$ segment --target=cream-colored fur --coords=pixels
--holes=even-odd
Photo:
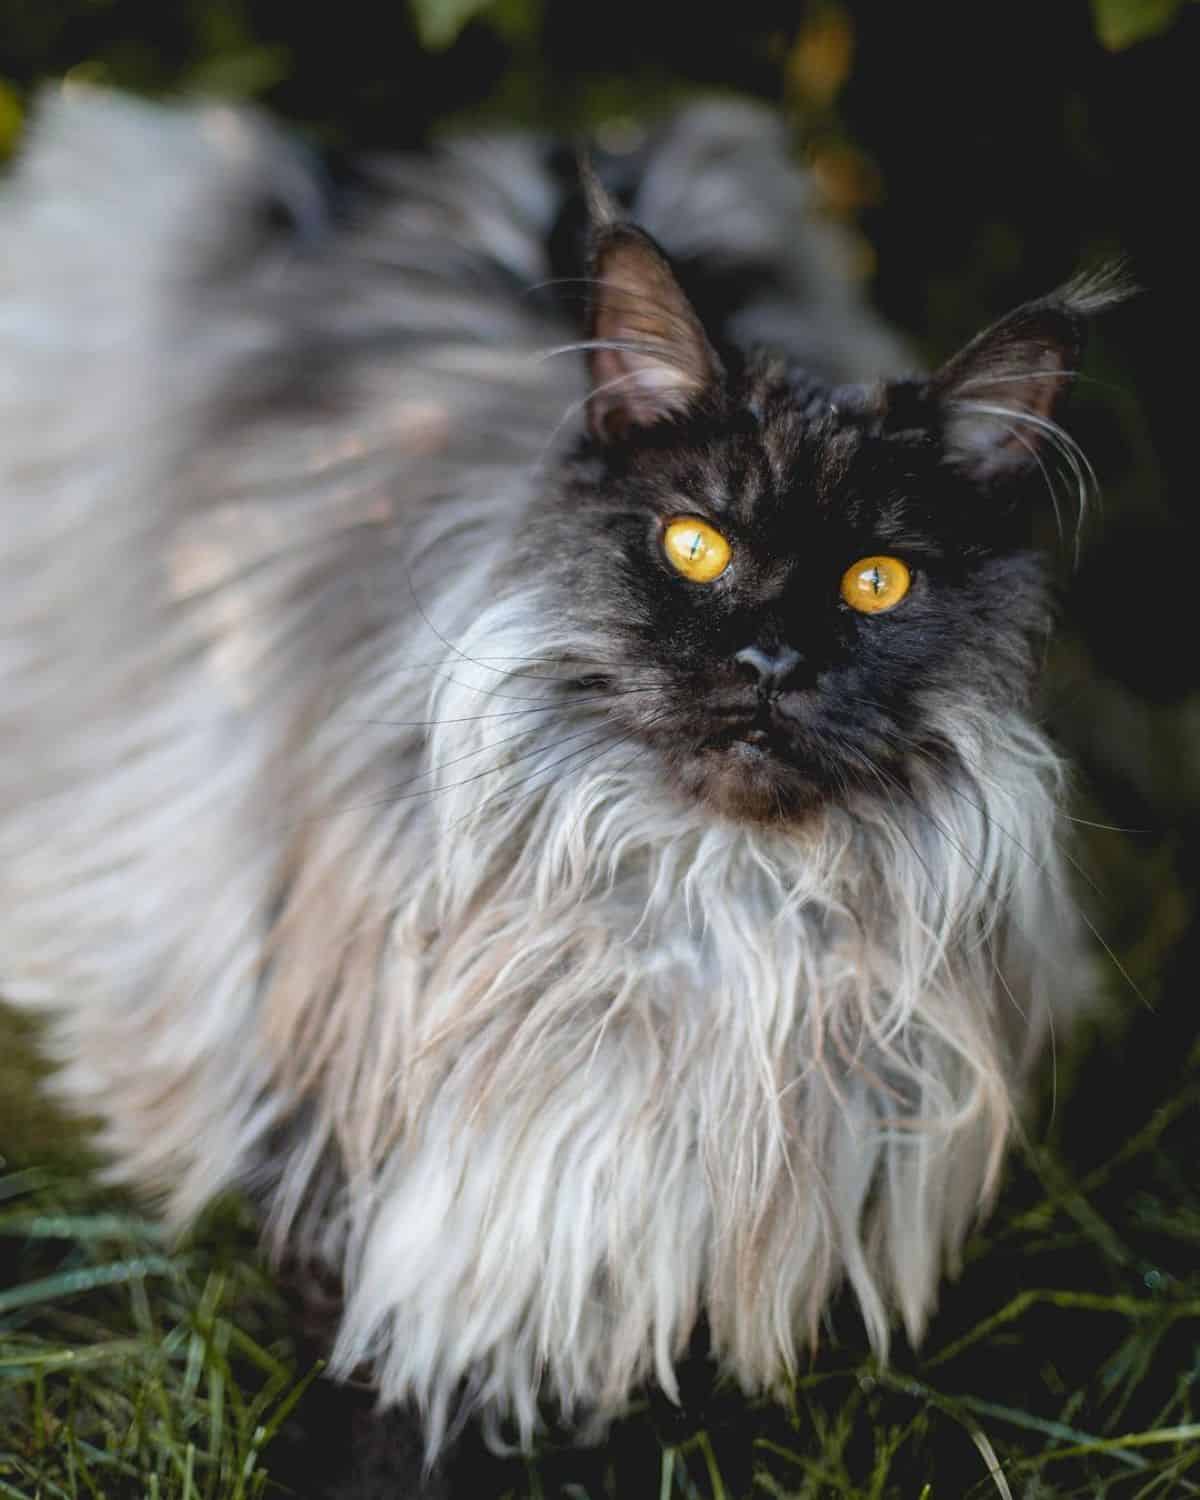
[[[237,1182],[266,1195],[273,1240],[343,1268],[348,1296],[338,1367],[373,1362],[384,1398],[418,1397],[436,1449],[461,1391],[528,1437],[547,1394],[581,1418],[612,1416],[644,1376],[673,1389],[672,1362],[704,1313],[718,1358],[750,1389],[774,1385],[792,1368],[838,1284],[849,1281],[881,1351],[895,1310],[918,1338],[942,1273],[992,1190],[1031,1061],[1078,994],[1074,921],[1058,852],[1059,765],[1029,718],[965,684],[960,702],[927,705],[960,768],[910,767],[915,796],[857,794],[790,831],[740,827],[677,800],[656,754],[614,731],[602,701],[566,701],[559,686],[590,647],[563,626],[537,578],[513,576],[507,563],[549,456],[575,423],[582,376],[541,353],[568,335],[531,301],[455,280],[454,254],[480,246],[534,283],[550,193],[520,140],[452,144],[434,165],[396,168],[397,205],[336,264],[256,243],[247,225],[268,187],[301,219],[311,210],[306,174],[264,125],[221,108],[167,111],[86,95],[48,103],[0,207],[0,737],[0,976],[9,999],[47,1013],[62,1096],[100,1120],[117,1172],[157,1192],[176,1222]],[[894,370],[901,356],[833,273],[828,240],[806,230],[801,188],[757,114],[717,105],[682,117],[642,216],[667,241],[700,242],[711,208],[828,291],[795,347],[841,320],[851,374]],[[304,419],[272,393],[302,361],[318,372]]]

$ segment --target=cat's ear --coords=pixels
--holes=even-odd
[[[593,203],[589,368],[591,391],[587,403],[589,429],[597,438],[621,437],[630,427],[649,426],[683,411],[720,377],[721,365],[696,314],[665,257],[650,237],[632,225],[600,218]]]
[[[1019,308],[975,338],[931,379],[927,389],[941,408],[943,438],[949,460],[973,478],[985,480],[1037,466],[1061,436],[1055,417],[1078,369],[1083,352],[1088,319],[1131,294],[1117,272],[1074,281],[1047,297]]]

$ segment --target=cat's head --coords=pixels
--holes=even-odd
[[[632,225],[609,220],[594,228],[587,432],[568,460],[566,483],[536,532],[537,553],[576,638],[597,667],[582,679],[588,692],[612,693],[611,712],[631,741],[655,747],[678,793],[742,820],[787,820],[856,788],[901,798],[913,768],[954,754],[956,715],[1011,714],[1027,697],[1048,612],[1044,570],[1029,546],[1031,505],[1042,502],[1056,466],[1086,464],[1054,418],[1081,356],[1084,318],[1119,295],[1102,284],[1078,282],[1003,319],[928,378],[832,389],[777,360],[716,347],[656,243]]]

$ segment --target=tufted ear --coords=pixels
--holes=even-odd
[[[1088,319],[1127,297],[1131,290],[1115,272],[1075,280],[1044,299],[1024,305],[976,337],[933,376],[926,390],[942,406],[944,439],[949,459],[975,478],[985,480],[1042,463],[1042,453],[1061,437],[1055,418],[1082,358]]]
[[[593,228],[591,268],[592,288],[589,364],[591,394],[588,403],[588,423],[593,434],[604,439],[618,438],[634,426],[649,426],[680,413],[720,377],[721,365],[693,308],[678,283],[665,255],[648,235],[630,224],[603,222]]]

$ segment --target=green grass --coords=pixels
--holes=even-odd
[[[306,1384],[287,1337],[284,1313],[254,1254],[253,1230],[234,1204],[212,1214],[195,1240],[177,1248],[165,1245],[155,1223],[100,1194],[83,1179],[27,1168],[0,1177],[0,1496],[144,1496],[246,1500],[267,1493],[271,1442]]]
[[[901,1348],[886,1370],[867,1357],[851,1309],[836,1310],[824,1350],[798,1378],[786,1407],[751,1401],[713,1381],[703,1363],[691,1370],[684,1414],[651,1396],[596,1450],[548,1440],[535,1460],[496,1459],[480,1474],[471,1496],[561,1500],[731,1500],[750,1495],[812,1500],[979,1500],[992,1496],[1166,1500],[1200,1493],[1200,1085],[1184,1076],[1181,1085],[1090,1167],[1060,1143],[1029,1149],[1015,1160],[999,1210],[975,1239],[920,1355]],[[233,1500],[287,1492],[271,1475],[286,1418],[316,1372],[299,1364],[284,1309],[255,1252],[253,1225],[238,1203],[222,1204],[184,1245],[168,1246],[153,1221],[97,1184],[69,1136],[51,1167],[9,1165],[0,1171],[0,1497],[155,1496],[167,1500]],[[61,1142],[43,1113],[40,1140]]]

